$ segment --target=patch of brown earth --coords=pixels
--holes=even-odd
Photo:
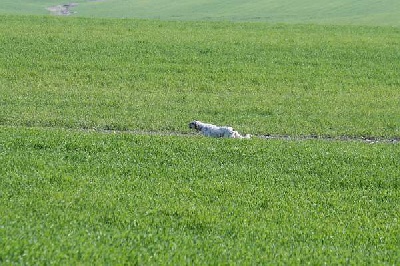
[[[66,16],[77,13],[76,11],[72,11],[71,8],[77,7],[78,3],[66,3],[68,4],[63,4],[47,7],[46,10],[47,10],[53,15]],[[105,0],[86,0],[89,2],[103,2],[107,0]]]
[[[72,14],[76,13],[75,11],[71,11],[71,8],[77,7],[78,3],[67,3],[69,4],[65,4],[48,7],[45,9],[47,10],[53,15],[67,16]]]

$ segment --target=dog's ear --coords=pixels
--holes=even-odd
[[[198,131],[202,130],[201,129],[200,122],[196,120],[197,121],[191,121],[193,122],[189,123],[189,128],[194,129]]]
[[[194,120],[194,125],[196,130],[200,131],[202,128],[202,123],[201,122],[196,120],[195,122]]]
[[[196,121],[193,121],[189,123],[189,128],[192,129],[197,129],[196,125]]]

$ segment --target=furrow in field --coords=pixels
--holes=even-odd
[[[333,136],[311,135],[294,135],[272,134],[257,134],[255,135],[251,134],[251,138],[261,139],[266,140],[275,140],[298,141],[314,140],[329,141],[346,142],[355,141],[368,143],[372,144],[377,143],[390,143],[395,144],[400,143],[400,137],[396,137],[358,136]],[[60,130],[75,131],[87,133],[112,134],[128,134],[137,135],[160,136],[194,137],[205,137],[199,133],[195,132],[171,131],[142,130],[121,130],[94,128],[89,129],[87,128],[73,128],[51,127],[38,127],[35,126],[31,127],[22,127],[27,128],[49,130]],[[9,126],[0,125],[0,128]],[[21,127],[12,127],[15,128],[23,128]]]
[[[291,135],[267,134],[260,134],[256,135],[252,135],[252,138],[255,138],[267,140],[277,140],[298,141],[311,140],[334,141],[357,141],[364,142],[372,144],[377,143],[391,143],[395,144],[400,142],[400,138],[396,137],[388,138],[371,136],[367,137],[361,136],[329,136],[307,135],[297,135],[299,136]],[[202,135],[198,133],[187,133],[176,131],[157,131],[135,130],[115,130],[93,129],[82,129],[83,131],[110,134],[126,134],[143,135],[166,136],[193,137],[199,136],[202,137]]]

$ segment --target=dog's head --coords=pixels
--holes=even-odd
[[[201,127],[199,121],[193,121],[189,123],[189,128],[192,129],[201,130]]]

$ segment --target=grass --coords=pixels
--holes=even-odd
[[[242,133],[288,135],[399,137],[399,29],[391,27],[292,25],[255,23],[199,22],[66,18],[2,15],[0,19],[0,210],[0,265],[29,264],[172,264],[320,264],[399,265],[399,144],[309,140],[305,141],[212,139],[190,136],[135,135],[126,133],[105,134],[114,130],[126,130],[187,133],[187,122],[193,119],[234,126]],[[91,132],[91,128],[112,130]]]
[[[135,136],[128,134],[104,134],[48,129],[30,129],[3,127],[0,133],[0,173],[2,180],[0,184],[0,263],[5,264],[21,263],[80,264],[263,264],[274,262],[281,264],[399,264],[399,172],[397,161],[400,155],[398,145],[377,144],[373,145],[357,142],[304,141],[299,142],[254,140],[246,141],[220,140],[192,137]]]
[[[187,132],[187,123],[194,119],[235,126],[238,130],[254,134],[335,135],[399,137],[399,97],[399,29],[374,27],[295,25],[276,25],[257,23],[169,22],[134,20],[68,19],[45,17],[27,17],[1,16],[0,81],[1,99],[0,124],[16,126],[50,126],[70,128],[93,128],[170,131]]]
[[[307,0],[284,2],[276,0],[264,1],[260,0],[256,1],[244,2],[239,0],[221,1],[216,2],[204,0],[200,1],[176,1],[172,3],[166,0],[160,1],[106,1],[98,3],[86,3],[77,8],[78,15],[96,17],[127,17],[175,20],[217,20],[240,21],[264,21],[276,23],[314,23],[337,24],[382,25],[391,25],[399,26],[398,20],[400,4],[394,0],[387,0],[378,2],[371,0],[358,1],[354,0],[339,0],[331,1],[327,0],[319,1]]]
[[[77,0],[78,6],[72,9],[78,13],[74,16],[121,18],[138,18],[172,20],[214,20],[237,21],[260,21],[277,23],[306,23],[371,25],[400,26],[398,18],[400,7],[399,2],[395,0],[383,0],[378,2],[373,0],[337,0],[333,1],[325,0],[316,1],[310,0],[303,0],[284,2],[276,0],[262,1],[261,0],[245,2],[239,0],[221,1],[209,1],[205,0],[191,1],[169,1],[165,0],[129,1],[116,0],[98,1],[89,1]],[[0,9],[1,14],[48,14],[46,7],[63,4],[59,1],[37,0],[33,2],[26,0],[3,0]]]

